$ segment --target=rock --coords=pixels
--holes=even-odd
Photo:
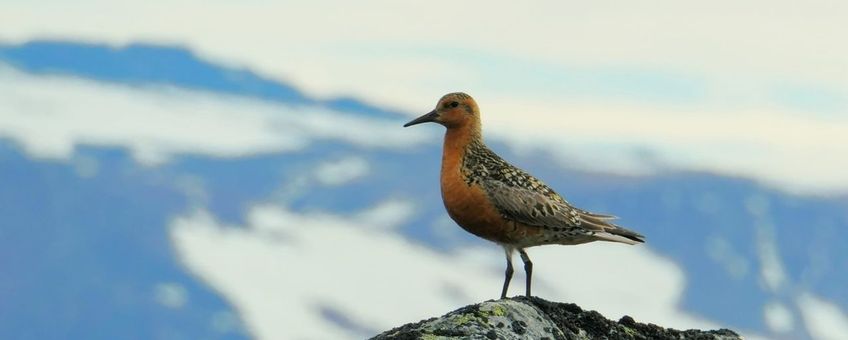
[[[692,330],[681,331],[662,327],[652,324],[644,324],[636,322],[627,315],[617,322],[607,319],[596,311],[585,311],[575,304],[550,302],[540,298],[515,297],[507,299],[489,301],[464,307],[440,317],[404,325],[377,335],[371,339],[535,339],[674,339],[722,340],[742,339],[739,335],[728,329],[712,330],[708,331]]]

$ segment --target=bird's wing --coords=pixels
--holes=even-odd
[[[500,213],[508,218],[524,224],[548,228],[573,227],[580,227],[592,230],[603,230],[608,223],[604,221],[615,217],[589,214],[573,207],[557,195],[551,191],[548,195],[533,189],[507,185],[507,184],[497,180],[485,180],[480,182],[493,203]]]
[[[603,240],[632,244],[644,242],[644,237],[640,234],[621,227],[611,222],[616,216],[597,214],[573,207],[560,196],[542,184],[543,191],[509,185],[499,180],[485,180],[481,182],[495,207],[507,218],[528,225],[539,227],[556,232],[564,229],[579,228],[596,237]]]

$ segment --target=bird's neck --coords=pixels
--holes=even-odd
[[[469,145],[476,143],[482,143],[482,138],[480,124],[476,122],[461,126],[448,128],[445,134],[443,149],[442,170],[443,175],[459,172],[465,155]]]

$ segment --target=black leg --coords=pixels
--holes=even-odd
[[[529,297],[531,296],[531,282],[533,265],[527,254],[523,249],[519,249],[519,253],[524,264],[524,268],[526,276],[526,296]]]
[[[505,247],[506,259],[507,265],[505,273],[505,278],[503,286],[501,295],[501,299],[506,298],[507,291],[514,271],[513,268],[511,259],[512,255],[512,249],[506,249]]]

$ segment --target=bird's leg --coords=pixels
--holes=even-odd
[[[507,265],[505,273],[505,278],[503,286],[501,295],[501,299],[506,298],[507,291],[514,271],[511,260],[512,258],[513,249],[511,248],[504,247],[506,258]]]
[[[524,264],[524,268],[526,276],[526,296],[529,297],[531,296],[531,282],[533,265],[529,257],[526,252],[522,249],[518,249],[519,253]]]

